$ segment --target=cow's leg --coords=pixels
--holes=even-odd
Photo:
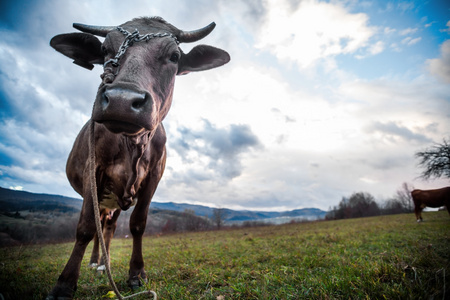
[[[98,266],[99,262],[99,239],[97,233],[95,233],[94,239],[94,243],[93,247],[89,264],[89,267],[94,268],[95,268]]]
[[[147,277],[144,268],[144,263],[142,255],[142,238],[146,225],[149,206],[158,184],[163,174],[165,166],[166,156],[165,148],[162,155],[156,166],[150,172],[145,183],[138,195],[138,201],[130,217],[130,231],[133,237],[133,249],[130,264],[128,284],[131,288],[135,288],[141,285],[140,279],[147,280]]]
[[[89,264],[89,267],[93,268],[97,268],[100,262],[100,252],[99,239],[97,231],[96,232],[94,238],[94,243],[93,247]],[[107,211],[106,209],[101,209],[100,212],[102,230],[105,226]]]
[[[79,276],[81,263],[87,246],[94,236],[96,228],[95,229],[94,214],[92,204],[92,198],[89,197],[84,199],[76,234],[76,241],[71,255],[66,265],[58,279],[57,283],[46,299],[52,300],[53,299],[71,299],[76,290]]]
[[[109,258],[110,256],[110,247],[111,241],[114,235],[117,225],[116,223],[121,211],[121,210],[118,209],[113,212],[112,217],[111,214],[107,213],[103,216],[103,232],[104,240],[106,248],[108,255]],[[102,251],[101,261],[100,259],[100,264],[97,269],[98,272],[102,272],[106,269],[105,264],[106,264],[105,259],[105,258]]]
[[[141,284],[140,279],[146,281],[147,277],[144,268],[144,263],[142,253],[142,237],[146,226],[146,222],[149,204],[150,204],[150,199],[147,201],[139,199],[135,208],[130,218],[130,231],[132,235],[133,239],[133,246],[132,255],[130,260],[130,264],[128,284],[131,288],[138,288]]]
[[[417,222],[419,222],[423,221],[421,214],[421,213],[423,209],[421,205],[415,205],[415,213]]]

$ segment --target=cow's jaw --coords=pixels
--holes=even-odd
[[[129,136],[134,136],[139,135],[145,131],[145,129],[144,128],[134,124],[126,122],[114,120],[104,120],[106,121],[101,121],[98,123],[102,123],[107,129],[113,133],[118,134],[123,134]]]

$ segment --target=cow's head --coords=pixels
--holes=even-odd
[[[73,26],[83,32],[57,35],[51,40],[50,45],[58,51],[73,59],[75,63],[85,68],[92,69],[94,64],[103,64],[104,71],[93,109],[92,120],[104,124],[110,131],[134,136],[149,131],[154,131],[167,114],[171,104],[174,85],[175,75],[186,74],[193,71],[199,71],[211,69],[227,63],[230,59],[228,53],[220,49],[205,45],[198,45],[185,55],[179,47],[179,43],[197,41],[209,34],[215,27],[214,22],[201,29],[188,32],[180,30],[158,17],[134,19],[117,27],[92,26],[79,24]],[[105,37],[103,44],[95,35]]]

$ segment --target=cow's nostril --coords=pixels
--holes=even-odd
[[[102,104],[103,109],[107,109],[106,108],[108,105],[110,101],[108,96],[107,92],[104,92],[102,95],[101,102],[101,106]]]
[[[146,99],[145,94],[143,94],[138,96],[133,99],[132,106],[134,109],[138,110],[144,106],[147,100]]]

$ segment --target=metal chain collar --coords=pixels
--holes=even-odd
[[[133,45],[134,42],[139,42],[143,41],[147,42],[151,39],[158,37],[165,37],[167,36],[173,38],[178,45],[179,43],[178,39],[173,34],[169,33],[152,33],[144,35],[140,35],[137,29],[132,33],[126,30],[121,27],[117,27],[117,30],[124,34],[126,36],[117,53],[113,59],[110,59],[103,64],[105,68],[107,64],[111,63],[113,67],[117,67],[120,65],[119,62],[120,57],[125,53],[128,48]]]

